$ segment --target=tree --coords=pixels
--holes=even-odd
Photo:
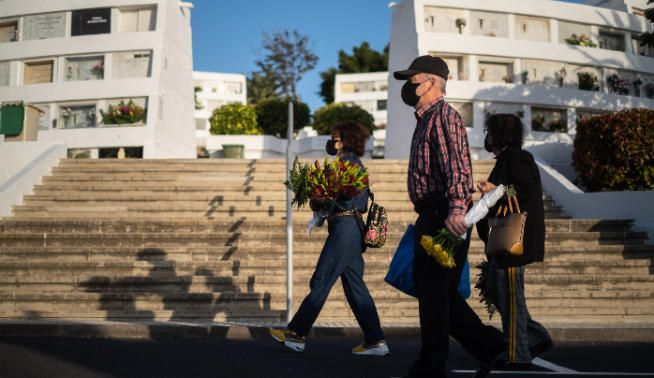
[[[264,74],[257,72],[252,72],[251,77],[247,78],[247,89],[248,103],[252,104],[256,104],[261,101],[277,97],[276,90],[276,80],[270,73]]]
[[[262,133],[257,123],[257,117],[255,109],[252,105],[246,105],[238,103],[230,103],[214,110],[210,119],[210,123],[211,127],[210,132],[215,135],[257,135]]]
[[[291,98],[272,98],[260,102],[255,106],[258,125],[266,135],[273,135],[282,138],[286,138],[288,123],[288,104]],[[297,130],[309,124],[311,119],[308,105],[296,99],[297,100],[293,100],[294,110],[293,114],[294,122],[293,129]]]
[[[338,51],[338,69],[331,67],[321,73],[322,82],[319,94],[328,105],[334,101],[334,91],[335,75],[338,73],[356,73],[379,72],[388,71],[389,44],[387,44],[382,52],[378,52],[370,47],[369,43],[364,41],[360,46],[353,47],[351,55],[342,50]]]
[[[371,132],[374,128],[374,118],[370,113],[357,105],[350,105],[342,103],[335,104],[329,104],[315,111],[314,116],[314,121],[313,128],[320,134],[330,134],[332,125],[348,121],[353,121],[358,123],[369,129]]]
[[[274,83],[274,92],[277,97],[281,96],[293,98],[297,98],[297,86],[305,73],[313,69],[318,61],[318,57],[311,51],[309,38],[302,35],[296,30],[290,31],[287,30],[271,34],[264,33],[263,42],[263,46],[264,56],[255,62],[259,70],[257,74],[265,79],[258,83],[264,83],[267,91],[270,87],[270,83]],[[255,82],[255,73],[253,72],[252,81]]]
[[[640,36],[640,46],[647,46],[654,47],[654,32],[646,32]],[[654,7],[648,7],[645,11],[645,17],[654,27]],[[654,0],[648,0],[648,5],[654,3]]]
[[[338,72],[337,68],[331,67],[325,71],[321,72],[320,75],[322,79],[319,95],[322,97],[326,104],[330,104],[334,102],[334,96],[335,76]]]

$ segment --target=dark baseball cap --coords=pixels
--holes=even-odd
[[[446,80],[448,79],[449,71],[448,67],[445,61],[441,58],[428,55],[424,55],[413,60],[408,69],[405,70],[395,71],[393,75],[396,80],[407,80],[412,76],[418,73],[427,73],[436,75]]]

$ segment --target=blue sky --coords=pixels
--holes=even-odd
[[[254,62],[258,57],[263,33],[294,29],[311,38],[314,53],[320,58],[316,68],[305,75],[298,88],[302,100],[308,103],[313,111],[324,103],[317,93],[321,82],[319,73],[329,67],[337,65],[337,52],[342,49],[349,52],[352,47],[367,40],[375,50],[382,50],[390,38],[390,24],[391,10],[387,7],[390,0],[193,0],[194,8],[192,14],[194,70],[249,74],[255,67]],[[569,0],[573,2],[582,2],[582,0]]]

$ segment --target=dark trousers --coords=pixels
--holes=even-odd
[[[362,254],[362,239],[363,223],[359,217],[349,216],[342,216],[328,221],[328,228],[329,234],[324,245],[315,270],[310,282],[310,292],[303,301],[287,328],[302,336],[306,336],[317,318],[336,280],[340,277],[347,300],[364,335],[365,341],[371,343],[384,339],[377,310],[373,300],[363,279],[364,269],[364,262]]]
[[[501,316],[504,338],[507,348],[504,360],[510,363],[530,363],[534,356],[532,352],[540,345],[551,343],[551,338],[545,327],[531,318],[528,311],[524,291],[524,278],[525,266],[502,268],[496,258],[490,258],[488,289],[495,300],[495,304]]]
[[[467,256],[470,240],[470,230],[466,239],[460,243],[455,253],[456,269],[443,268],[433,257],[427,255],[420,245],[420,236],[425,235],[435,235],[444,225],[448,212],[447,201],[440,201],[439,203],[421,207],[415,226],[414,273],[415,288],[419,303],[422,346],[419,358],[410,369],[409,377],[447,377],[446,363],[449,351],[449,335],[453,337],[480,362],[488,363],[505,349],[501,332],[490,326],[485,326],[457,291],[462,269]]]

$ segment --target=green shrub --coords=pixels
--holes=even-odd
[[[215,135],[260,135],[262,130],[258,127],[256,113],[254,107],[250,105],[246,105],[238,103],[230,103],[214,110],[210,119],[210,123],[211,127],[210,132]]]
[[[654,120],[654,111],[645,109],[630,110],[602,115],[583,120],[577,125],[577,134],[574,142],[573,165],[582,184],[590,191],[654,190]]]
[[[320,134],[330,134],[332,126],[339,123],[349,121],[357,122],[372,131],[375,128],[373,116],[368,112],[357,105],[350,105],[342,103],[332,103],[334,104],[329,104],[317,110],[314,115],[314,129]]]
[[[289,99],[272,98],[258,102],[256,105],[256,111],[257,121],[264,134],[271,135],[282,138],[286,138],[288,125],[288,105]],[[298,130],[305,126],[309,125],[311,119],[308,105],[298,100],[293,101],[294,107],[293,126],[294,130]]]

